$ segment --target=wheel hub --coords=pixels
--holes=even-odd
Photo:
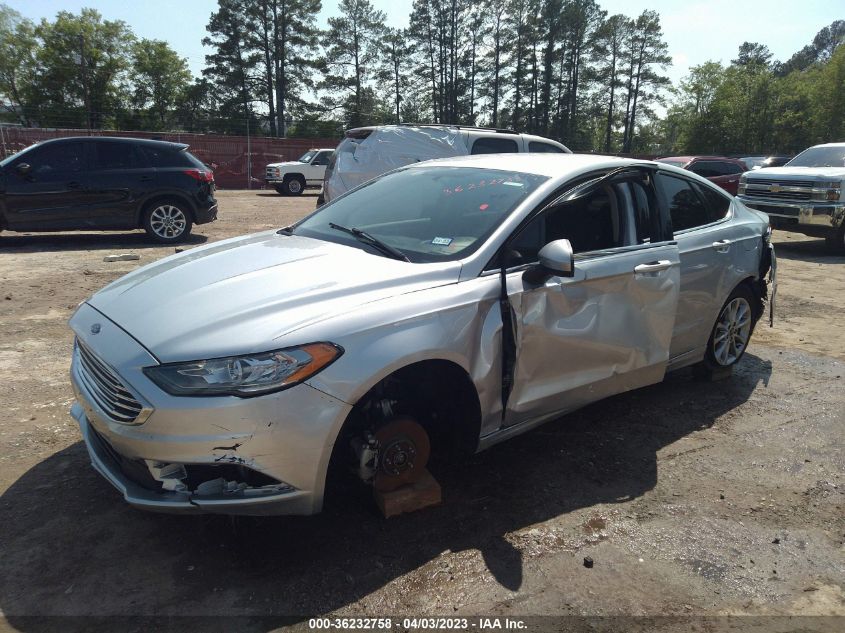
[[[430,453],[430,442],[425,429],[412,418],[400,418],[387,423],[376,432],[374,436],[378,444],[378,464],[374,480],[374,487],[381,492],[393,490],[405,484],[417,481],[423,476]]]

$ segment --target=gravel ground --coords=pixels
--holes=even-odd
[[[651,615],[712,616],[736,614],[845,616],[845,450],[845,391],[845,330],[838,321],[845,304],[845,258],[826,254],[823,241],[775,232],[781,284],[775,328],[760,325],[748,353],[731,380],[715,383],[697,382],[686,370],[668,376],[664,383],[606,400],[435,473],[445,490],[441,507],[389,520],[380,519],[363,493],[339,500],[318,517],[247,519],[155,515],[133,510],[90,468],[77,428],[67,413],[73,396],[67,376],[72,338],[65,322],[79,302],[117,276],[172,253],[174,248],[151,246],[138,234],[0,234],[0,566],[0,607],[6,628],[25,631],[51,628],[39,616],[298,615]],[[286,224],[313,209],[315,197],[285,198],[269,192],[220,192],[220,221],[197,228],[188,246]],[[103,256],[115,252],[140,253],[140,262],[103,263]],[[94,628],[91,619],[57,620],[56,629]]]

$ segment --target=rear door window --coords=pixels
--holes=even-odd
[[[517,142],[513,139],[500,137],[484,137],[476,140],[473,144],[471,154],[517,153],[519,151]]]
[[[142,166],[140,157],[135,146],[131,143],[117,142],[97,142],[93,144],[94,148],[94,161],[93,168],[97,170],[105,170],[128,169],[137,168]]]
[[[565,153],[564,150],[556,146],[546,143],[535,141],[529,141],[529,152],[536,153]]]

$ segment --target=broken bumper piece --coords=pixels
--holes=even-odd
[[[131,460],[119,454],[92,426],[79,403],[74,403],[70,413],[78,423],[94,468],[122,494],[127,502],[138,508],[158,512],[187,513],[211,513],[245,515],[308,514],[312,512],[312,499],[310,494],[283,482],[267,483],[269,478],[258,473],[240,473],[242,481],[224,476],[211,478],[193,485],[189,482],[202,478],[202,466],[167,464],[145,460]],[[221,474],[237,477],[238,466],[233,466]]]

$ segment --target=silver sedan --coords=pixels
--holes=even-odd
[[[76,335],[71,374],[76,400],[71,413],[80,425],[94,467],[135,506],[155,511],[245,514],[311,514],[321,511],[329,466],[385,491],[418,479],[430,458],[459,447],[477,451],[604,397],[661,381],[666,372],[694,364],[702,374],[725,373],[742,358],[754,327],[774,293],[774,257],[767,218],[692,173],[657,163],[597,156],[508,154],[467,157],[418,164],[383,175],[336,199],[293,226],[219,242],[168,257],[117,280],[83,303],[69,322]]]

